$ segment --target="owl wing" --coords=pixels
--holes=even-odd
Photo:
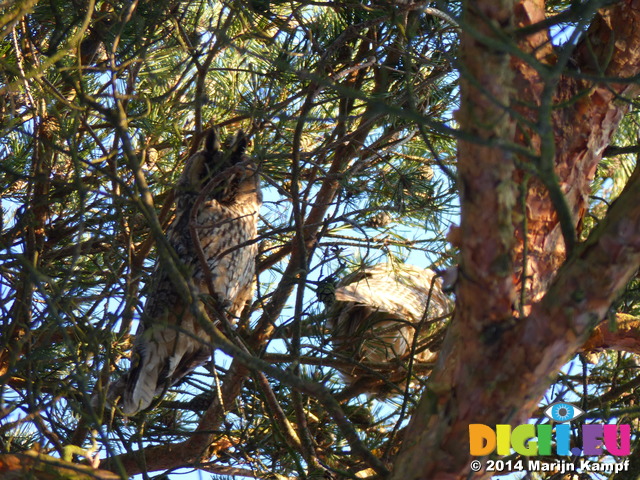
[[[154,277],[137,331],[131,361],[131,365],[121,404],[124,415],[133,415],[149,406],[155,397],[161,394],[168,388],[176,384],[186,375],[207,360],[212,351],[208,342],[209,338],[201,329],[188,304],[184,302],[164,268],[159,265],[154,273]]]
[[[425,311],[429,304],[427,319],[437,318],[451,311],[452,303],[441,290],[441,285],[434,272],[407,265],[394,265],[386,263],[366,268],[346,277],[336,286],[335,301],[329,313],[330,324],[333,329],[333,343],[336,350],[344,354],[349,354],[359,361],[365,360],[376,363],[386,362],[406,356],[411,349],[416,329],[425,316]],[[353,384],[359,376],[366,376],[361,369],[353,367],[342,371],[348,384]],[[416,360],[429,361],[435,355],[425,349],[416,356]],[[430,329],[424,328],[421,332],[428,334]]]
[[[355,276],[346,277],[336,288],[336,301],[343,302],[352,302],[356,304],[368,306],[382,312],[388,313],[411,322],[418,322],[422,319],[428,304],[430,318],[441,316],[451,309],[451,302],[442,291],[441,283],[433,271],[408,265],[399,266],[386,263],[366,268]]]

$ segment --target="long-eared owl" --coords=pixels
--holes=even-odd
[[[167,231],[168,243],[174,250],[179,262],[188,271],[199,294],[209,295],[207,276],[211,280],[215,293],[232,323],[239,317],[246,303],[253,297],[258,213],[262,199],[256,167],[245,155],[247,140],[243,132],[238,132],[229,147],[222,152],[215,132],[211,130],[206,136],[204,149],[189,158],[175,189],[176,203],[175,217]],[[133,415],[149,406],[153,399],[208,359],[212,353],[210,338],[194,316],[191,305],[181,297],[160,257],[152,276],[134,345],[130,370],[123,379],[125,383],[120,405],[124,415]],[[213,188],[205,189],[210,180],[226,171],[230,173],[211,183]],[[196,251],[197,241],[200,245],[204,256],[204,263]],[[191,237],[192,228],[197,234],[197,240]],[[198,203],[197,212],[191,212]],[[204,198],[198,199],[206,189]],[[205,267],[211,275],[205,275]]]
[[[447,315],[454,309],[451,300],[443,293],[440,280],[433,271],[405,264],[382,263],[360,269],[340,280],[335,288],[334,298],[328,308],[328,324],[332,332],[333,348],[342,357],[355,363],[339,368],[348,386],[358,385],[362,391],[384,396],[389,392],[386,380],[399,386],[405,385],[406,370],[402,367],[408,363],[416,332],[418,331],[414,360],[421,362],[430,362],[437,356],[424,346],[422,340],[432,335],[436,326],[442,326],[442,321],[430,326],[431,321]],[[375,373],[375,366],[369,369],[358,366],[360,362],[386,365],[384,372]]]

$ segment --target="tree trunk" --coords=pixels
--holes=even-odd
[[[582,41],[570,55],[552,51],[546,30],[534,29],[526,36],[516,33],[516,41],[506,44],[504,38],[513,37],[514,27],[523,28],[544,20],[544,1],[466,1],[462,19],[461,107],[457,118],[463,131],[476,137],[476,142],[460,141],[458,154],[462,211],[459,239],[460,259],[456,311],[436,366],[416,412],[407,429],[403,445],[394,465],[393,479],[463,479],[470,475],[469,424],[525,424],[555,375],[585,341],[640,264],[640,174],[636,171],[625,189],[584,243],[574,245],[581,219],[585,212],[596,167],[628,105],[623,99],[637,95],[638,87],[629,82],[594,81],[595,76],[628,78],[640,72],[639,30],[633,28],[640,23],[640,1],[626,0],[598,13]],[[491,474],[483,471],[473,478],[488,478]],[[522,54],[514,55],[516,44]]]

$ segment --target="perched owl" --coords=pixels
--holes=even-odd
[[[206,138],[204,149],[189,158],[175,189],[176,215],[167,232],[168,241],[201,294],[210,295],[202,263],[198,255],[194,242],[199,240],[215,291],[231,322],[234,322],[253,293],[257,244],[250,242],[256,238],[258,213],[262,200],[256,167],[244,155],[247,141],[243,133],[238,133],[229,148],[221,152],[215,132],[211,131]],[[133,415],[149,406],[155,396],[159,395],[205,361],[211,356],[210,338],[195,318],[190,306],[178,293],[161,259],[155,268],[134,345],[130,372],[123,378],[124,386],[121,395],[121,408],[124,415]],[[220,182],[215,182],[199,205],[197,214],[192,215],[192,210],[210,180],[225,171],[230,172],[222,176]],[[193,220],[199,239],[192,239],[190,224]],[[241,168],[229,169],[237,165]]]
[[[346,357],[354,361],[354,365],[345,367],[341,371],[348,386],[358,383],[366,391],[382,395],[388,390],[380,375],[399,386],[405,384],[406,371],[402,366],[407,364],[414,340],[416,329],[420,328],[419,341],[433,334],[434,328],[428,321],[449,315],[453,308],[452,301],[441,291],[441,283],[433,271],[409,265],[382,263],[356,271],[342,279],[336,286],[334,299],[328,308],[329,326],[332,331],[332,342],[335,350],[342,358]],[[386,363],[394,362],[398,367],[390,372],[386,370],[379,375],[355,364],[359,362]],[[418,342],[414,360],[422,362],[432,361],[436,355]]]

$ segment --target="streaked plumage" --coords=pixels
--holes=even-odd
[[[243,155],[248,141],[240,131],[226,152],[220,150],[215,133],[211,131],[205,141],[205,148],[189,158],[176,187],[176,215],[167,232],[168,241],[180,261],[188,270],[200,294],[209,295],[206,278],[190,232],[191,211],[208,182],[221,172],[230,171],[207,195],[199,207],[195,221],[199,239],[215,291],[232,322],[239,316],[246,303],[253,295],[257,244],[245,245],[257,236],[258,211],[262,201],[256,167]],[[154,271],[133,350],[131,369],[124,379],[125,384],[120,406],[124,415],[133,415],[149,406],[153,399],[208,359],[213,352],[208,344],[210,339],[194,316],[189,305],[178,293],[161,258]],[[241,163],[240,169],[228,170]]]
[[[446,315],[452,311],[453,303],[441,290],[441,283],[433,271],[409,265],[383,263],[359,270],[341,280],[336,286],[335,298],[328,311],[334,349],[342,358],[348,357],[355,363],[340,369],[348,385],[358,384],[371,387],[372,393],[383,394],[389,390],[380,386],[385,382],[373,372],[355,364],[361,362],[395,364],[398,368],[379,373],[390,381],[402,386],[406,371],[403,366],[407,364],[415,336],[416,328],[420,328],[419,341],[433,334],[434,329],[428,325],[429,321]],[[417,343],[415,361],[426,362],[434,360],[435,354]],[[429,310],[425,317],[428,302]]]

